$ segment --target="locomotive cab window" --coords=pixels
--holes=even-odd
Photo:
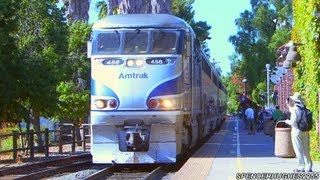
[[[125,33],[124,48],[124,54],[138,54],[145,53],[147,52],[148,38],[148,34],[147,32],[143,32],[140,30],[136,30],[134,31],[129,31]]]
[[[116,30],[115,32],[101,33],[99,34],[97,38],[98,44],[98,52],[101,53],[105,53],[109,54],[114,53],[118,51],[119,51],[120,45],[120,35]]]
[[[176,53],[177,35],[175,32],[171,32],[165,31],[159,30],[161,31],[157,31],[153,32],[153,44],[152,53],[157,54],[169,54]]]

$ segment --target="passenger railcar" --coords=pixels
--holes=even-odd
[[[220,125],[226,110],[226,91],[214,69],[200,47],[193,30],[185,21],[172,15],[164,14],[128,14],[124,15],[112,15],[100,20],[93,25],[91,39],[88,43],[88,55],[91,59],[91,151],[93,158],[93,163],[175,163],[178,157],[183,155],[209,133]]]

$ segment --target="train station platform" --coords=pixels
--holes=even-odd
[[[197,180],[222,180],[245,179],[254,179],[255,176],[265,175],[270,176],[269,178],[261,177],[261,179],[298,179],[295,177],[299,177],[302,179],[306,178],[302,174],[294,177],[293,169],[297,168],[297,158],[286,158],[276,157],[274,154],[275,144],[273,138],[264,134],[263,132],[256,133],[255,135],[248,135],[248,131],[244,127],[243,121],[237,118],[231,116],[226,119],[219,131],[218,131],[190,158],[188,160],[179,171],[170,177],[170,179]],[[309,178],[307,177],[306,179],[319,179],[320,163],[313,161],[313,174],[303,173],[304,175],[308,174]],[[246,174],[247,178],[242,175]]]

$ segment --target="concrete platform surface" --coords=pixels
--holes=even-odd
[[[213,180],[253,179],[320,179],[319,173],[320,171],[320,163],[313,161],[313,173],[293,173],[293,169],[297,167],[297,158],[287,158],[277,157],[274,155],[275,145],[273,138],[264,134],[263,132],[259,132],[254,135],[248,135],[247,131],[244,127],[244,123],[236,117],[229,117],[224,123],[219,131],[214,134],[184,165],[177,173],[170,177],[170,179],[195,180],[200,180],[204,179]]]

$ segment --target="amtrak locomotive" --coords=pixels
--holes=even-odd
[[[226,90],[208,59],[202,51],[192,28],[183,20],[172,15],[164,14],[126,14],[124,15],[112,15],[100,20],[93,25],[91,39],[88,43],[88,55],[91,59],[91,153],[93,157],[93,163],[117,163],[121,164],[148,163],[174,163],[202,139],[221,124],[226,111]]]

